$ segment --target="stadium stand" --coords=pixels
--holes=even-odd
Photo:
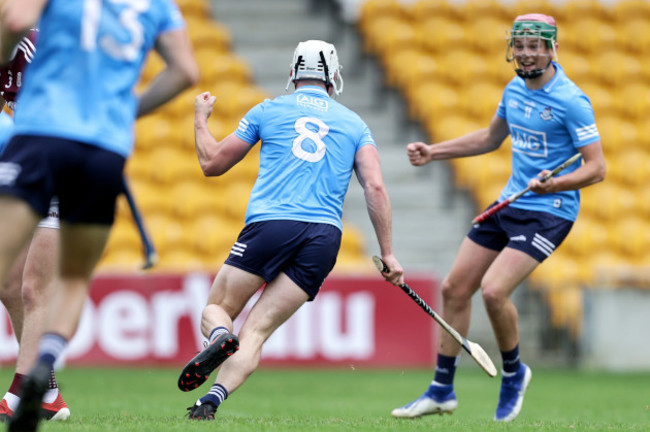
[[[488,124],[495,111],[503,87],[513,76],[511,66],[501,60],[505,49],[505,32],[514,16],[532,11],[555,15],[559,24],[559,60],[569,75],[589,96],[593,104],[609,170],[605,184],[583,190],[583,208],[573,231],[548,264],[531,276],[530,285],[541,292],[552,307],[552,321],[554,325],[568,328],[575,337],[580,331],[582,289],[599,286],[605,281],[616,285],[615,273],[648,273],[648,214],[647,170],[650,147],[645,116],[650,105],[650,77],[648,63],[650,48],[650,2],[642,0],[626,0],[606,3],[595,0],[569,0],[562,2],[542,0],[520,0],[515,2],[422,0],[402,2],[397,9],[393,0],[366,0],[360,12],[359,28],[367,53],[378,58],[386,73],[386,84],[400,91],[407,103],[410,117],[422,123],[432,141],[444,140]],[[496,199],[509,174],[509,139],[498,151],[478,158],[451,160],[457,185],[470,191],[479,210]]]

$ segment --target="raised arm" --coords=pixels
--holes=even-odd
[[[493,151],[500,147],[502,143],[509,134],[509,130],[506,120],[495,115],[491,121],[488,127],[474,131],[453,139],[434,144],[428,144],[421,142],[415,142],[407,145],[407,154],[412,165],[417,166],[424,165],[434,160],[439,160],[478,155]]]
[[[166,66],[153,80],[141,94],[137,113],[138,117],[145,115],[172,99],[184,90],[197,83],[199,79],[199,70],[186,29],[180,29],[167,32],[159,36],[156,42],[155,49],[164,61]]]
[[[382,176],[379,155],[375,146],[365,144],[357,153],[355,157],[355,172],[363,190],[369,216],[374,228],[379,245],[382,258],[391,272],[383,274],[386,280],[398,286],[404,283],[403,274],[403,268],[394,255],[392,241],[392,213],[390,200]]]
[[[213,137],[208,128],[207,121],[211,114],[216,98],[207,91],[195,97],[195,120],[194,124],[195,136],[195,144],[198,158],[203,172],[205,176],[219,176],[225,173],[237,163],[244,158],[252,146],[247,142],[238,137],[232,133],[219,142]]]

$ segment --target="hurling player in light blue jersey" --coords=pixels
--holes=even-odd
[[[42,335],[49,304],[58,284],[57,273],[59,258],[59,224],[57,199],[53,198],[47,217],[40,221],[31,241],[17,256],[0,292],[0,300],[5,307],[15,336],[19,345],[14,376],[7,391],[0,402],[0,422],[8,422],[20,402],[20,386],[36,361],[39,341]],[[12,111],[17,110],[16,100],[22,88],[24,72],[34,56],[38,33],[37,29],[31,29],[27,35],[21,39],[13,52],[9,63],[0,67],[0,109],[6,105]],[[47,391],[43,398],[40,414],[43,418],[55,421],[66,420],[70,415],[70,411],[58,388],[55,371],[52,369]],[[6,116],[10,125],[6,130],[4,125],[0,123],[0,134],[6,131],[8,136],[0,138],[0,149],[5,147],[13,131],[13,118],[3,112],[0,116]]]
[[[307,301],[313,300],[335,263],[340,245],[342,225],[341,218],[343,202],[351,176],[355,172],[365,193],[369,214],[374,226],[382,257],[392,270],[385,278],[396,285],[403,283],[403,269],[393,254],[390,202],[383,181],[376,144],[367,126],[357,115],[334,100],[331,96],[342,92],[343,84],[335,46],[322,41],[311,40],[298,43],[290,69],[289,84],[295,84],[295,93],[263,102],[251,109],[241,121],[237,130],[218,143],[209,132],[207,122],[216,99],[207,92],[197,96],[195,103],[195,140],[199,161],[205,176],[221,176],[242,159],[257,142],[261,141],[259,175],[251,193],[244,227],[214,282],[202,315],[201,329],[210,344],[184,367],[177,384],[182,391],[193,390],[206,381],[213,370],[221,365],[214,384],[206,395],[200,398],[190,410],[189,419],[214,420],[216,410],[226,397],[240,387],[259,364],[262,345],[274,331]],[[244,322],[238,335],[233,334],[233,322],[248,301],[266,283],[264,290]],[[237,355],[229,358],[238,349]]]
[[[516,17],[508,39],[507,60],[513,63],[517,75],[506,87],[496,113],[488,127],[450,140],[430,145],[420,142],[410,143],[406,149],[412,165],[418,166],[437,160],[478,155],[496,150],[510,134],[512,143],[512,173],[497,203],[529,186],[532,191],[480,224],[473,227],[461,245],[452,268],[442,284],[442,315],[447,322],[465,336],[469,330],[471,297],[480,288],[503,361],[501,389],[494,419],[498,421],[512,421],[521,411],[525,391],[532,377],[531,369],[519,359],[518,313],[510,296],[519,284],[545,259],[554,251],[568,234],[577,215],[579,206],[579,189],[603,181],[605,174],[605,162],[591,104],[583,92],[569,79],[557,62],[557,27],[553,17],[540,14],[529,14]],[[453,383],[460,347],[450,336],[441,332],[434,380],[420,398],[391,412],[394,417],[410,418],[430,414],[452,413],[458,405]],[[541,178],[577,152],[581,154],[582,163],[571,165],[559,175],[542,183]]]
[[[198,71],[182,16],[173,0],[30,0],[5,0],[0,11],[0,62],[6,62],[17,41],[38,23],[40,34],[36,53],[23,78],[24,83],[18,98],[19,109],[16,114],[14,135],[0,159],[0,257],[0,280],[4,281],[12,262],[32,236],[38,221],[46,216],[52,196],[59,197],[60,235],[60,284],[54,295],[39,347],[39,357],[36,365],[22,383],[21,400],[9,424],[9,431],[31,431],[37,429],[42,398],[47,388],[51,368],[76,330],[85,301],[92,273],[104,249],[114,218],[116,197],[122,190],[123,167],[133,145],[133,127],[136,116],[147,114],[198,81]],[[134,93],[146,55],[155,47],[166,66],[139,96]]]

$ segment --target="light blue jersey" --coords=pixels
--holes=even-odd
[[[11,116],[4,111],[0,111],[0,156],[4,150],[8,143],[10,136],[11,138],[13,127],[13,120]]]
[[[544,169],[552,170],[576,153],[580,147],[600,141],[600,137],[595,122],[593,110],[589,99],[566,75],[560,65],[553,62],[556,72],[554,76],[541,90],[530,90],[526,87],[524,79],[516,77],[507,85],[496,114],[507,121],[512,141],[512,173],[505,188],[499,198],[500,202],[527,187],[530,180],[538,175]],[[547,212],[572,221],[577,217],[580,201],[580,193],[576,190],[545,194],[527,193],[510,206],[528,210]],[[579,168],[580,161],[564,169],[563,175]]]
[[[25,72],[24,81],[18,100],[20,107],[15,116],[15,133],[48,136],[84,142],[128,157],[133,147],[133,128],[138,102],[133,89],[139,78],[143,62],[159,34],[184,27],[184,20],[173,0],[50,0],[44,10],[39,24],[40,32],[35,58]]]
[[[252,145],[261,140],[261,157],[259,174],[250,196],[245,224],[268,220],[291,220],[330,224],[342,229],[341,217],[343,204],[353,170],[355,154],[364,145],[376,145],[368,127],[359,116],[331,98],[324,89],[317,86],[303,86],[292,94],[265,101],[251,109],[241,121],[235,135]]]

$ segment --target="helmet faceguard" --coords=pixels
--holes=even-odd
[[[557,58],[557,53],[556,49],[557,41],[557,29],[555,19],[551,16],[540,14],[527,14],[516,17],[512,29],[508,32],[507,41],[506,60],[513,63],[514,69],[518,76],[524,79],[533,79],[542,75],[549,67],[553,59]],[[517,51],[522,48],[524,51],[529,50],[529,44],[532,40],[537,41],[537,47],[540,48],[545,44],[549,53],[538,52],[524,55],[534,57],[548,56],[548,61],[545,67],[527,71],[523,70],[517,59],[520,55]]]
[[[303,79],[318,80],[323,81],[328,89],[332,87],[335,95],[339,95],[343,89],[343,81],[340,70],[343,69],[339,63],[337,53],[334,45],[320,40],[309,40],[299,43],[295,50],[293,60],[290,66],[290,73],[286,88],[288,91],[290,84]]]

